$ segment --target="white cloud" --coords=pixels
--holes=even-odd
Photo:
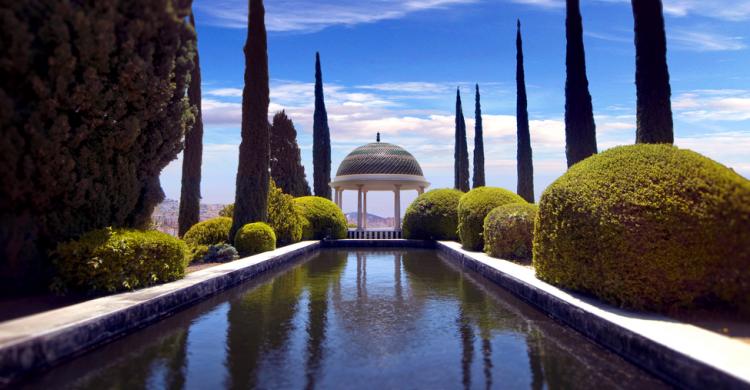
[[[269,31],[294,31],[311,32],[338,25],[349,26],[366,23],[372,23],[384,20],[398,19],[415,12],[475,2],[479,0],[386,0],[370,1],[348,0],[276,0],[266,2],[266,26]],[[247,16],[248,4],[246,0],[216,0],[208,1],[204,0],[194,6],[208,16],[207,23],[230,28],[245,28],[247,24]]]
[[[734,36],[730,36],[704,31],[674,29],[668,33],[670,43],[674,43],[676,48],[692,51],[706,52],[707,51],[733,51],[745,49],[747,47],[742,37]]]
[[[750,0],[664,0],[664,12],[674,16],[682,16],[697,15],[732,21],[743,21],[750,18]]]
[[[672,106],[676,116],[689,121],[741,121],[750,120],[750,91],[742,90],[699,90],[683,93],[673,99]]]
[[[221,88],[208,90],[203,93],[210,96],[225,97],[242,97],[243,91],[241,88]]]

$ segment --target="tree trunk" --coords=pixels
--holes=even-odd
[[[269,80],[266,31],[264,18],[265,12],[262,0],[249,0],[248,33],[244,50],[246,63],[242,110],[242,137],[237,178],[235,206],[233,223],[228,241],[234,242],[234,234],[247,223],[267,221],[267,210],[270,174],[269,173],[270,136],[268,118],[269,94]]]
[[[198,223],[200,218],[201,180],[201,172],[203,143],[203,128],[201,104],[201,79],[196,37],[195,42],[196,46],[195,63],[188,91],[190,105],[196,107],[196,116],[194,124],[191,130],[186,136],[183,157],[181,192],[178,225],[178,234],[181,238],[194,224]],[[190,25],[195,29],[194,13],[190,13]]]
[[[596,132],[592,103],[586,72],[585,53],[583,41],[583,33],[582,20],[580,12],[579,0],[567,0],[567,9],[566,30],[567,42],[566,63],[567,75],[565,91],[566,96],[565,113],[566,139],[566,154],[568,167],[597,153]]]
[[[671,91],[668,68],[666,57],[666,35],[661,0],[632,0],[632,5],[634,20],[636,55],[637,118],[637,124],[636,143],[667,143],[672,144],[674,141],[671,102]]]
[[[530,139],[529,121],[527,107],[527,100],[523,59],[523,53],[520,21],[518,21],[518,27],[516,43],[517,51],[517,73],[516,77],[517,81],[517,194],[529,202],[534,203],[533,171],[532,154]]]

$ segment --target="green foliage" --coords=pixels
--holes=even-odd
[[[315,94],[315,104],[313,130],[313,190],[315,196],[323,197],[327,199],[331,199],[331,189],[329,185],[331,181],[331,155],[330,132],[324,98],[322,73],[319,53],[316,53]]]
[[[232,261],[238,259],[239,257],[238,251],[234,247],[230,245],[225,243],[220,244],[212,245],[208,247],[205,255],[202,259],[202,263],[222,263]]]
[[[484,226],[484,220],[491,210],[500,206],[511,203],[526,203],[521,197],[505,189],[493,187],[480,187],[470,191],[461,197],[458,206],[458,235],[464,248],[468,250],[477,251],[482,250],[484,246],[483,234]]]
[[[225,243],[228,241],[229,232],[232,222],[231,218],[225,217],[218,217],[195,224],[191,227],[183,237],[183,239],[187,244],[191,251],[192,255],[192,261],[200,262],[206,254],[210,245]]]
[[[58,291],[68,290],[94,292],[112,292],[135,289],[183,278],[187,264],[187,247],[184,242],[167,234],[155,231],[143,231],[105,228],[84,234],[80,239],[59,244],[56,251],[55,265],[57,270],[57,276],[52,288]]]
[[[268,224],[260,222],[244,225],[237,233],[235,237],[235,247],[241,256],[250,256],[261,253],[274,250],[276,247],[276,236],[273,230]]]
[[[55,0],[3,1],[0,20],[0,130],[0,289],[20,284],[25,280],[40,280],[39,274],[29,275],[31,264],[47,264],[46,253],[58,243],[69,240],[91,230],[107,227],[145,227],[156,204],[164,197],[159,181],[160,171],[181,152],[184,132],[193,125],[194,112],[185,95],[195,52],[195,33],[187,20],[191,2],[172,0],[93,1]]]
[[[532,259],[532,244],[534,224],[538,209],[537,205],[525,203],[514,203],[501,206],[494,209],[486,216],[484,223],[484,238],[485,242],[484,251],[488,254],[495,257],[529,263]]]
[[[271,133],[271,156],[270,165],[272,178],[281,190],[285,193],[295,197],[308,196],[312,193],[306,179],[305,169],[301,161],[301,152],[297,142],[297,132],[291,119],[287,116],[285,112],[281,111],[274,115]]]
[[[468,150],[466,136],[466,127],[465,120],[462,109],[462,104],[460,94],[460,90],[457,90],[456,101],[455,132],[454,159],[454,188],[465,192],[469,190],[469,163]]]
[[[233,217],[234,209],[234,204],[232,203],[233,204],[228,204],[223,207],[219,212],[219,216],[222,217],[226,217],[231,218]]]
[[[328,237],[332,239],[341,239],[346,238],[347,232],[347,222],[343,213],[336,204],[327,199],[318,197],[311,196],[294,199],[295,207],[302,220],[303,230],[302,238],[305,240],[318,240]]]
[[[608,302],[632,308],[662,311],[699,306],[731,306],[750,314],[750,182],[726,167],[694,152],[667,145],[640,145],[614,148],[576,164],[543,193],[535,229],[533,263],[539,278],[560,286],[593,294]]]
[[[453,189],[435,189],[421,195],[407,208],[403,222],[403,232],[405,239],[450,240],[457,240],[458,212],[458,204],[463,192]]]
[[[293,197],[284,193],[271,180],[271,186],[269,191],[268,212],[268,223],[276,234],[278,246],[283,246],[295,243],[300,241],[302,237],[302,220],[295,209]]]

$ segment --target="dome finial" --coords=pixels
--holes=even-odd
[[[376,141],[379,143],[380,141],[380,132],[377,133]]]

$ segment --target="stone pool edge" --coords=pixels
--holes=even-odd
[[[550,316],[558,320],[587,337],[670,384],[687,388],[715,388],[750,389],[750,345],[691,325],[679,322],[663,316],[627,311],[559,289],[537,279],[531,269],[511,262],[490,257],[482,253],[465,251],[458,242],[441,241],[436,244],[437,250],[447,256],[453,261],[480,274]]]
[[[31,373],[54,366],[158,321],[182,309],[253,278],[263,273],[295,260],[320,248],[322,241],[306,241],[268,252],[208,268],[190,274],[180,280],[139,290],[102,297],[57,309],[15,319],[0,323],[0,388],[9,386]]]

